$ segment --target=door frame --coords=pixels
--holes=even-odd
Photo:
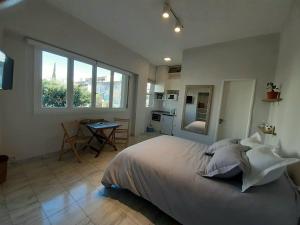
[[[246,132],[246,136],[248,137],[250,132],[252,117],[254,103],[256,87],[256,79],[249,78],[241,79],[240,79],[236,78],[238,79],[226,79],[222,80],[222,82],[220,92],[220,98],[218,108],[218,112],[217,116],[216,127],[214,137],[214,142],[216,142],[218,138],[219,128],[219,120],[221,112],[222,105],[224,92],[224,88],[225,82],[238,81],[252,81],[253,83],[253,89],[250,102],[250,109],[248,117],[247,127]]]

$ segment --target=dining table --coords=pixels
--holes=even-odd
[[[102,122],[89,123],[85,124],[85,125],[92,135],[88,141],[88,147],[95,151],[96,151],[97,154],[96,154],[95,158],[97,158],[105,146],[105,145],[109,145],[113,147],[116,152],[118,150],[113,140],[116,130],[120,125],[114,122],[104,121],[100,121]],[[99,148],[92,146],[91,144],[94,139],[100,144]]]

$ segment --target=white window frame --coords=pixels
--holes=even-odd
[[[148,79],[147,84],[150,83],[153,85],[151,90],[151,87],[150,89],[150,93],[148,94],[147,91],[147,85],[146,88],[146,99],[147,97],[148,96],[149,96],[149,106],[145,105],[146,108],[152,108],[154,104],[154,88],[155,82],[151,80],[149,80]]]
[[[128,87],[132,74],[128,72],[112,66],[92,60],[76,54],[72,53],[50,46],[34,41],[28,40],[29,43],[34,45],[34,114],[47,113],[84,113],[107,112],[122,112],[128,110],[128,103],[129,91]],[[45,51],[51,53],[64,57],[68,58],[67,93],[67,97],[66,101],[67,107],[47,108],[42,107],[42,52]],[[92,79],[92,86],[91,107],[74,107],[73,104],[73,71],[74,67],[73,66],[74,60],[89,64],[93,66]],[[97,66],[106,69],[110,70],[111,74],[110,91],[110,101],[109,108],[101,108],[95,106],[96,98],[96,86],[97,70]],[[125,75],[124,82],[127,82],[127,85],[124,85],[124,103],[125,101],[124,107],[118,108],[112,108],[113,94],[113,77],[114,71]]]

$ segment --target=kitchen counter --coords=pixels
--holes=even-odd
[[[168,111],[157,110],[153,110],[152,113],[157,113],[162,115],[171,116],[176,116],[176,114],[173,114]]]

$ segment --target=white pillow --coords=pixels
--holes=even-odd
[[[300,159],[294,158],[282,158],[277,154],[273,150],[272,146],[262,145],[246,152],[247,157],[248,157],[251,169],[243,174],[243,179],[242,192],[246,191],[246,190],[252,186],[257,186],[269,183],[279,178],[283,173],[286,169],[286,166],[293,164],[300,161]]]
[[[242,145],[247,146],[251,148],[258,147],[256,146],[262,145],[262,139],[261,135],[257,132],[255,133],[251,136],[247,138],[241,140],[240,143]]]

